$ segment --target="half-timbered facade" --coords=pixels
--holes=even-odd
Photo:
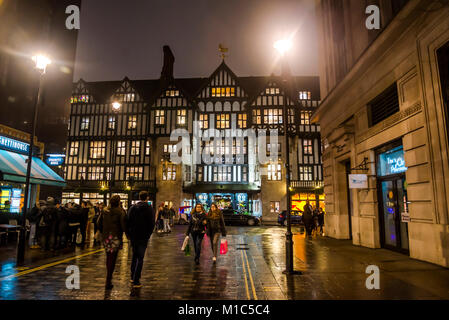
[[[223,61],[209,78],[174,79],[171,75],[163,75],[159,80],[131,80],[126,78],[121,81],[99,82],[77,81],[73,90],[65,175],[68,185],[63,195],[64,201],[87,199],[94,201],[103,201],[108,199],[111,193],[119,193],[124,199],[134,203],[140,190],[148,190],[152,195],[152,201],[171,203],[177,208],[189,207],[200,201],[207,206],[216,201],[221,207],[229,207],[263,216],[264,220],[276,220],[278,211],[286,208],[285,135],[283,121],[287,121],[290,155],[291,183],[290,188],[293,209],[301,209],[304,199],[316,201],[319,206],[325,198],[321,193],[322,177],[320,131],[319,125],[310,123],[310,115],[319,104],[319,86],[317,77],[238,77]],[[190,146],[181,146],[169,136],[177,129],[183,129],[189,134]],[[260,141],[266,141],[267,155],[277,150],[278,158],[262,164],[259,154]],[[253,140],[244,132],[249,129],[258,134],[267,135],[266,140]],[[224,139],[218,144],[207,137],[212,131]],[[179,153],[184,160],[180,163],[171,162],[171,153]],[[276,140],[268,134],[269,130],[278,130],[279,135]],[[120,108],[114,109],[113,102],[120,102]],[[283,114],[284,105],[287,105],[288,115]],[[208,154],[213,161],[208,161],[204,154]]]

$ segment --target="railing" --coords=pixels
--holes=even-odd
[[[323,181],[310,181],[292,180],[294,181],[290,181],[290,187],[293,188],[316,188],[314,189],[322,188],[324,185]]]

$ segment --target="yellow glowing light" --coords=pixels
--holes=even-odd
[[[292,43],[291,40],[287,39],[283,39],[275,42],[273,46],[281,55],[283,55],[292,47]]]
[[[121,104],[118,102],[116,101],[112,103],[112,106],[114,111],[119,111],[121,107]]]
[[[37,69],[43,73],[45,73],[46,69],[46,68],[50,63],[51,65],[51,60],[47,57],[43,55],[35,55],[37,56],[33,56],[32,59],[35,63],[35,65],[36,69]]]

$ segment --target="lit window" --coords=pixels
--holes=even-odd
[[[270,212],[273,213],[279,213],[280,211],[280,202],[278,201],[271,201],[270,204]]]
[[[283,123],[282,116],[282,109],[264,109],[264,123],[267,124],[281,124]]]
[[[86,180],[86,167],[82,166],[81,166],[77,168],[78,170],[78,180]]]
[[[266,88],[265,94],[266,93],[268,95],[273,95],[280,94],[280,90],[281,89],[277,88],[271,87],[273,88]]]
[[[299,94],[299,99],[302,100],[311,100],[311,92],[309,91],[300,91]]]
[[[116,126],[116,117],[114,116],[109,116],[108,121],[108,129],[110,130],[114,130]]]
[[[277,164],[269,164],[268,167],[268,180],[271,181],[279,181],[282,179],[281,170],[281,164],[275,163]]]
[[[301,166],[299,167],[300,175],[300,180],[303,181],[311,181],[313,180],[312,173],[312,167],[310,166]]]
[[[268,143],[267,146],[267,154],[270,155],[272,151],[273,152],[277,152],[277,154],[280,154],[281,150],[281,145],[278,143],[274,144],[276,143]]]
[[[180,110],[177,110],[177,125],[180,126],[185,126],[186,124],[186,112],[188,112],[184,109]]]
[[[304,111],[302,111],[301,114],[301,125],[309,125],[310,123],[310,112]]]
[[[77,141],[72,141],[70,144],[70,156],[78,156],[79,152],[79,142]]]
[[[163,110],[156,110],[155,113],[155,124],[158,125],[164,125],[165,123],[165,111]]]
[[[217,114],[216,117],[216,128],[219,129],[223,129],[230,128],[230,114]]]
[[[125,156],[126,154],[126,141],[118,141],[117,144],[117,155],[120,156]]]
[[[177,145],[175,144],[164,144],[163,148],[163,152],[167,154],[168,153],[176,153],[177,151]]]
[[[295,114],[293,109],[288,109],[288,122],[291,124],[295,123]]]
[[[128,180],[129,180],[130,177],[134,177],[137,180],[143,180],[143,167],[127,167],[126,170],[126,175],[125,179]]]
[[[140,141],[131,141],[131,155],[139,155],[140,153]]]
[[[175,181],[176,179],[176,166],[175,164],[165,163],[162,167],[162,180],[167,181]]]
[[[311,155],[313,154],[312,141],[311,139],[304,139],[303,142],[303,151],[304,155]]]
[[[213,179],[214,181],[223,182],[232,182],[232,171],[233,167],[231,166],[214,166],[213,169]]]
[[[88,180],[96,181],[99,180],[103,180],[104,174],[104,168],[102,167],[89,167],[88,170]]]
[[[148,139],[146,142],[145,150],[145,154],[146,156],[150,156],[151,152],[151,143]]]
[[[133,93],[127,93],[129,94],[125,94],[123,98],[124,101],[127,102],[131,102],[135,101],[135,94]]]
[[[91,159],[101,159],[105,158],[106,144],[106,142],[104,141],[91,141],[90,144],[89,154]]]
[[[208,129],[208,115],[206,114],[201,114],[200,113],[199,118],[200,129]]]
[[[212,87],[211,90],[211,96],[214,97],[234,97],[235,95],[235,87]]]
[[[239,128],[246,128],[247,126],[247,114],[245,113],[241,113],[243,114],[238,114],[238,121],[237,123]]]
[[[128,129],[133,130],[131,129],[136,129],[137,127],[137,116],[135,115],[130,115],[132,116],[128,116]]]
[[[253,123],[256,124],[262,124],[261,110],[259,109],[254,109],[253,112]]]
[[[81,128],[79,128],[83,131],[87,130],[89,129],[89,125],[90,121],[89,117],[82,117],[81,122]]]
[[[178,97],[179,95],[179,90],[166,90],[165,96],[166,95],[168,97]]]

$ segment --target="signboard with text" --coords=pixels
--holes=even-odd
[[[25,154],[29,152],[29,144],[27,143],[12,139],[4,136],[0,136],[0,148],[3,149],[19,153],[25,153]]]
[[[349,174],[348,178],[349,180],[349,188],[352,189],[367,189],[368,187],[368,176],[365,174]]]
[[[65,160],[65,155],[61,154],[47,154],[45,161],[49,166],[60,166],[64,164]]]

